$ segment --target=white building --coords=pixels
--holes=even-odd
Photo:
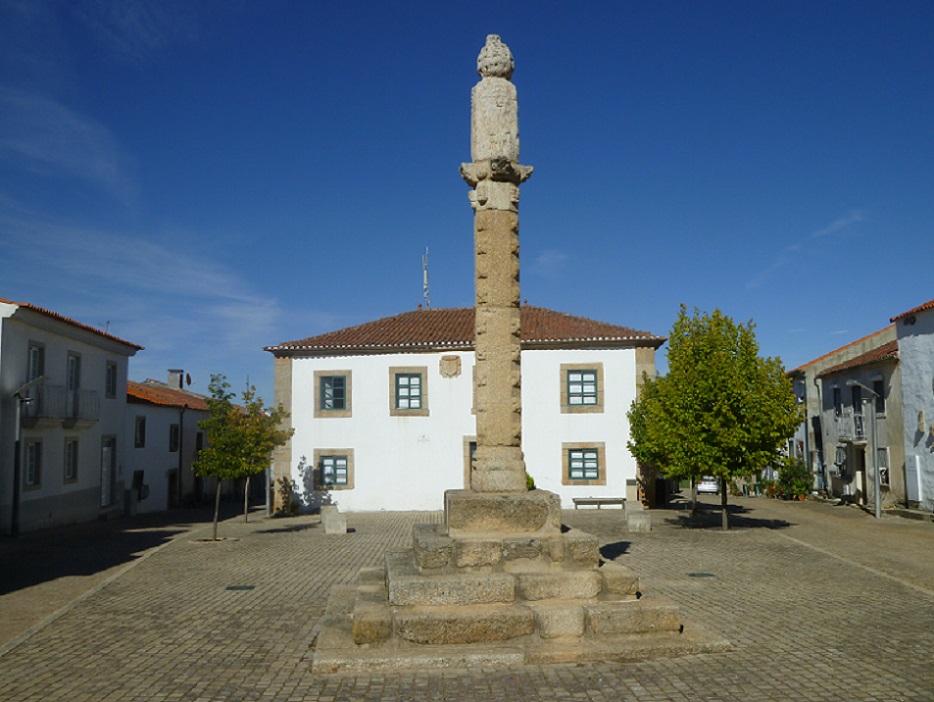
[[[904,425],[905,486],[908,505],[929,510],[934,509],[934,299],[891,319],[896,323],[901,371],[902,412]]]
[[[473,413],[474,309],[422,309],[297,341],[266,347],[275,357],[275,402],[288,410],[296,434],[275,456],[275,476],[289,476],[298,483],[298,492],[306,508],[332,503],[344,510],[441,510],[444,490],[469,487],[470,457],[475,440],[475,417]],[[576,497],[625,497],[627,481],[637,478],[637,465],[626,445],[630,433],[626,416],[644,372],[654,375],[654,352],[666,339],[648,333],[526,305],[521,308],[523,448],[527,469],[538,487],[559,494],[565,507]]]
[[[179,370],[169,370],[168,384],[149,379],[144,382],[127,381],[127,419],[126,426],[127,462],[130,484],[132,510],[139,512],[158,511],[181,506],[185,503],[201,501],[205,493],[204,480],[194,475],[192,465],[204,443],[204,435],[197,424],[209,415],[205,396],[186,391],[183,384],[184,372]]]
[[[124,468],[127,447],[123,442],[128,359],[142,347],[37,306],[0,299],[0,533],[4,534],[93,520],[113,512],[122,512],[127,477]]]

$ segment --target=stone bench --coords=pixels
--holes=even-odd
[[[618,505],[622,508],[625,504],[625,498],[617,497],[587,497],[585,498],[573,498],[574,507],[576,510],[580,506],[596,506],[600,510],[603,505]]]

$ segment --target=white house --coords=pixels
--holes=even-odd
[[[204,481],[193,473],[192,464],[204,443],[204,436],[197,423],[208,416],[208,407],[204,396],[186,390],[183,383],[184,373],[179,370],[170,370],[167,384],[149,378],[144,382],[127,381],[127,417],[126,427],[127,465],[130,478],[131,508],[138,512],[152,512],[180,506],[187,501],[200,501],[205,493]]]
[[[124,470],[127,448],[123,442],[128,359],[143,347],[34,305],[0,299],[0,533],[7,534],[92,520],[112,512],[122,512],[127,475]]]
[[[303,504],[312,508],[328,502],[348,511],[442,509],[444,489],[469,487],[470,458],[475,439],[475,417],[473,413],[474,308],[452,309],[421,309],[309,338],[266,347],[275,357],[275,402],[287,408],[295,432],[290,442],[275,453],[275,476],[295,479]],[[521,307],[523,448],[527,469],[538,487],[559,494],[565,507],[576,497],[625,497],[626,481],[637,478],[637,464],[625,445],[630,436],[627,415],[644,371],[654,375],[654,353],[665,337],[536,307]]]
[[[904,425],[904,443],[906,494],[909,506],[930,510],[934,509],[934,299],[894,317],[890,320],[896,323],[901,371],[902,412]]]

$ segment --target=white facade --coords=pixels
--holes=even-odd
[[[469,487],[469,444],[475,437],[475,417],[472,412],[474,351],[428,352],[314,356],[292,355],[290,362],[291,423],[296,431],[291,441],[290,469],[305,507],[333,504],[346,511],[393,510],[441,510],[446,489]],[[626,414],[636,394],[637,375],[636,348],[522,350],[523,448],[527,469],[538,487],[560,494],[563,506],[572,506],[572,497],[626,496],[626,480],[636,478],[636,463],[626,447],[629,430]],[[562,386],[567,382],[568,366],[600,369],[599,408],[581,412],[563,410]],[[393,372],[423,372],[424,404],[421,414],[394,414],[395,393]],[[320,412],[320,379],[316,382],[318,376],[347,376],[349,409],[330,415]],[[321,456],[350,456],[349,485],[316,490],[315,471],[320,469]],[[568,450],[599,448],[599,479],[571,481],[568,474]]]
[[[926,510],[934,510],[934,306],[933,301],[918,310],[896,317],[901,371],[901,385],[904,428],[906,493],[909,506],[918,506]]]
[[[126,411],[127,480],[130,491],[131,510],[140,513],[160,511],[203,499],[206,488],[203,480],[194,475],[192,465],[204,441],[204,436],[197,423],[209,415],[204,397],[148,379],[145,383],[130,383]]]
[[[98,519],[101,513],[123,509],[126,447],[123,439],[128,358],[142,348],[40,308],[0,300],[0,533],[7,534]],[[14,396],[18,389],[40,374],[44,379],[21,393],[22,401]],[[17,419],[18,414],[20,446],[18,464],[16,460]]]

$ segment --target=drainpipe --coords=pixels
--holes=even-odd
[[[181,506],[182,501],[183,485],[184,444],[184,416],[188,406],[186,402],[179,412],[179,433],[177,486],[178,490],[178,506]]]

